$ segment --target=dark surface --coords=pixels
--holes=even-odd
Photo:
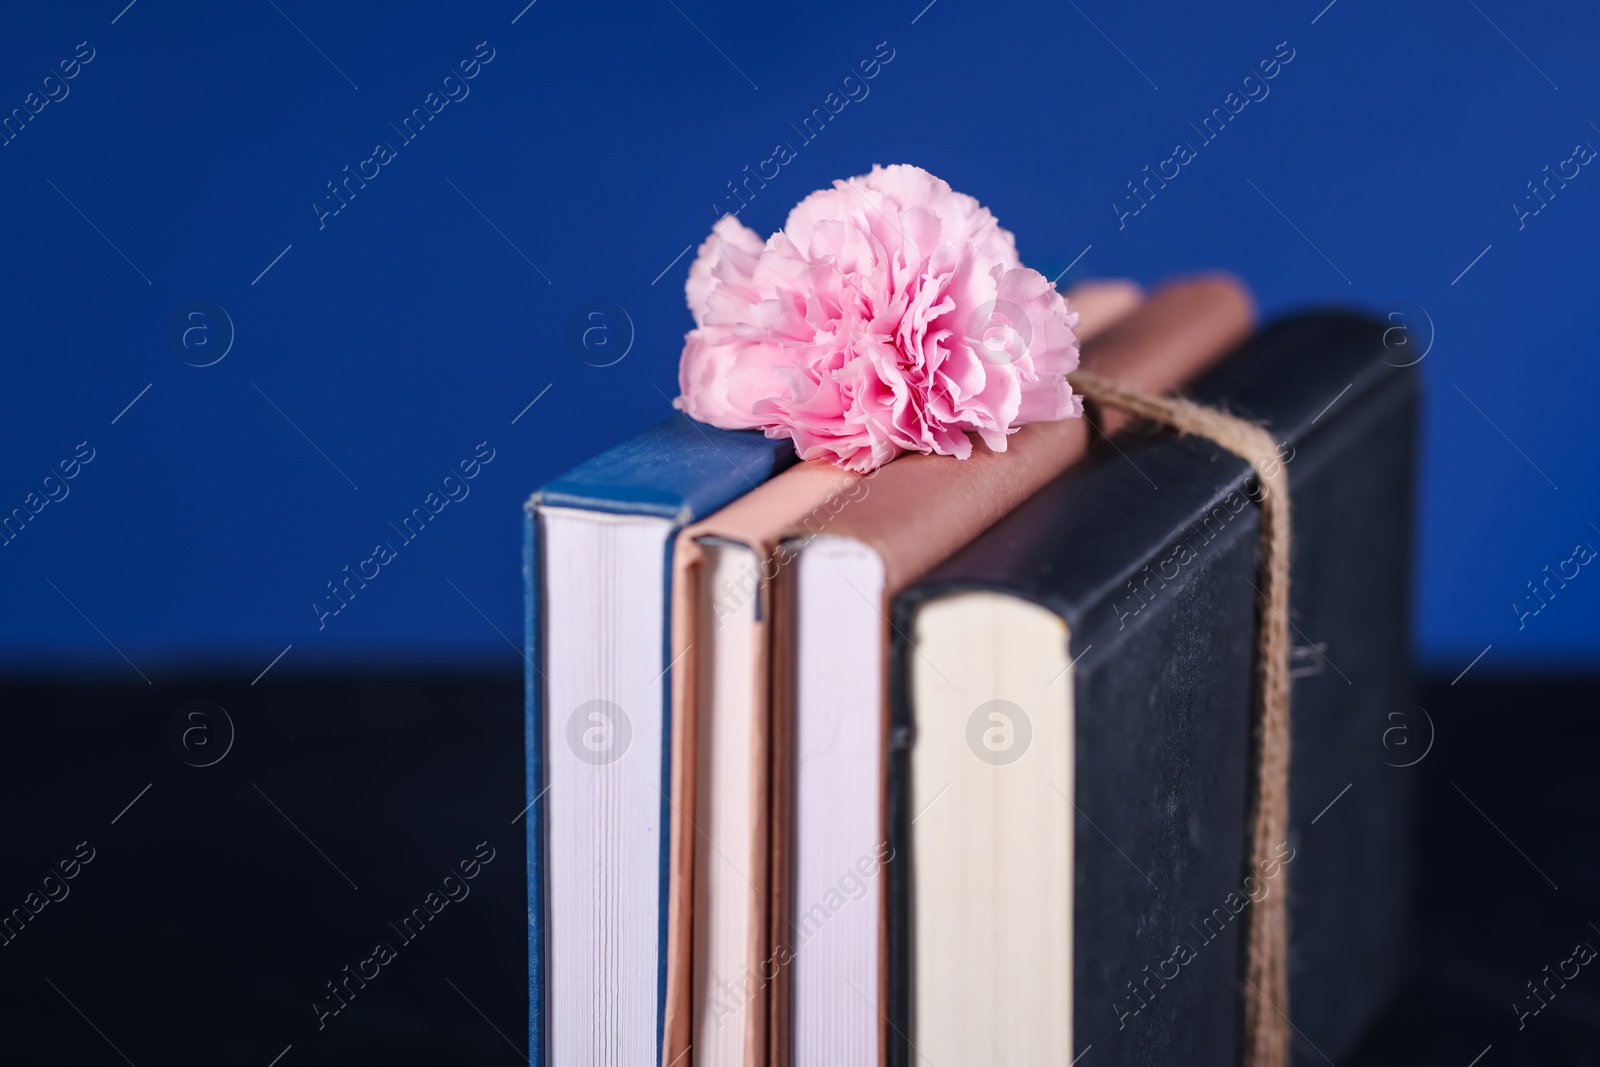
[[[62,681],[0,684],[8,728],[0,760],[0,810],[5,828],[0,887],[6,909],[20,906],[45,872],[87,839],[96,856],[0,955],[0,1063],[91,1066],[123,1062],[107,1039],[134,1063],[265,1065],[292,1043],[279,1065],[518,1063],[526,1014],[525,907],[518,812],[522,806],[521,677],[510,670],[501,675],[293,678],[203,677],[156,687]],[[1453,687],[1447,677],[1423,681],[1417,693],[1437,729],[1434,746],[1416,767],[1421,888],[1409,928],[1420,953],[1419,981],[1356,1056],[1335,1058],[1340,1067],[1433,1063],[1463,1067],[1492,1043],[1480,1066],[1594,1064],[1600,1039],[1600,977],[1587,968],[1520,1032],[1509,1005],[1546,963],[1556,965],[1580,938],[1600,946],[1600,870],[1593,845],[1600,800],[1592,788],[1600,679],[1486,679],[1472,670]],[[345,964],[356,966],[378,939],[484,839],[499,850],[462,902],[451,905],[321,1032],[310,1006]],[[193,698],[225,706],[239,731],[231,753],[210,768],[184,766],[166,742],[170,715]],[[325,860],[250,784],[254,782],[329,856]],[[1425,745],[1426,722],[1412,728],[1414,744]],[[148,782],[152,789],[111,824]]]
[[[526,1031],[525,868],[522,826],[511,824],[523,806],[521,678],[510,673],[486,678],[382,677],[305,679],[196,678],[174,685],[8,684],[2,689],[9,727],[0,766],[0,803],[5,829],[0,906],[18,908],[47,872],[87,840],[95,857],[0,953],[0,1063],[99,1064],[134,1063],[266,1065],[292,1044],[280,1067],[306,1064],[520,1062]],[[230,752],[210,767],[186,766],[168,743],[169,718],[194,698],[223,706],[238,731]],[[486,840],[495,857],[407,945],[394,928]],[[346,965],[357,969],[381,940],[398,952],[338,1015],[321,1020],[312,1009]],[[207,726],[212,746],[225,743],[226,726],[214,712]],[[204,762],[219,753],[190,736],[190,760]]]
[[[1418,832],[1422,862],[1418,910],[1413,915],[1420,957],[1417,982],[1351,1061],[1352,1067],[1378,1067],[1425,1062],[1465,1066],[1492,1044],[1478,1067],[1592,1065],[1600,1061],[1600,958],[1586,966],[1557,993],[1541,1013],[1520,1020],[1512,1005],[1535,1009],[1526,982],[1542,982],[1582,941],[1600,950],[1600,868],[1596,852],[1595,754],[1600,746],[1600,678],[1474,679],[1471,671],[1453,686],[1448,678],[1427,679],[1418,687],[1418,706],[1427,709],[1437,734],[1431,752],[1409,772],[1417,775],[1420,789]],[[1412,731],[1419,746],[1430,736],[1425,719]]]

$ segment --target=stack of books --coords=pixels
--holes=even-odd
[[[795,458],[790,442],[698,424],[680,413],[542,487],[526,505],[527,762],[531,1063],[556,1067],[1054,1064],[1210,1063],[1238,1062],[1244,911],[1274,892],[1290,892],[1291,1014],[1314,1061],[1349,1052],[1403,978],[1405,773],[1383,766],[1382,732],[1406,705],[1407,572],[1417,376],[1385,361],[1384,323],[1344,311],[1300,314],[1253,333],[1251,302],[1236,280],[1203,276],[1154,290],[1103,284],[1076,293],[1084,368],[1146,392],[1176,391],[1268,425],[1293,493],[1292,603],[1279,605],[1295,634],[1291,830],[1269,871],[1248,866],[1259,492],[1249,464],[1210,443],[1137,425],[1113,411],[1021,428],[998,453],[975,441],[971,458],[906,454],[866,476]]]

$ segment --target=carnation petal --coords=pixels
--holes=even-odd
[[[918,167],[895,164],[817,191],[795,205],[784,228],[764,242],[730,215],[718,220],[690,268],[685,293],[697,327],[685,337],[677,407],[694,417],[726,428],[760,428],[772,437],[791,438],[802,458],[825,458],[859,472],[873,469],[905,450],[968,457],[976,432],[992,450],[1004,451],[1007,436],[1024,422],[1081,415],[1081,403],[1064,378],[1077,366],[1076,313],[1042,275],[1019,265],[1013,238],[980,203]]]

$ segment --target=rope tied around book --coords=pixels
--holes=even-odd
[[[1089,402],[1114,408],[1208,440],[1248,461],[1261,481],[1257,647],[1257,702],[1254,731],[1257,753],[1250,861],[1256,869],[1273,859],[1272,846],[1287,839],[1290,734],[1288,625],[1290,518],[1287,471],[1277,457],[1277,443],[1261,425],[1184,399],[1139,393],[1093,373],[1077,372],[1069,376],[1070,384]],[[1246,986],[1241,992],[1244,1021],[1243,1067],[1285,1067],[1288,1061],[1287,896],[1280,890],[1253,904],[1247,932]]]

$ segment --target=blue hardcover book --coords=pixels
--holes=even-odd
[[[659,1063],[665,989],[666,878],[669,843],[672,553],[678,530],[751,490],[796,460],[791,442],[749,432],[720,430],[677,415],[575,468],[534,493],[526,505],[524,560],[526,587],[526,768],[531,1065],[614,1067]]]

